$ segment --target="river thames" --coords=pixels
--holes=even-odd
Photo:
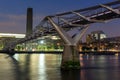
[[[120,80],[120,56],[118,55],[80,55],[80,59],[81,69],[79,70],[64,71],[60,70],[61,60],[61,54],[15,54],[13,58],[8,56],[9,55],[4,54],[0,54],[0,80]]]

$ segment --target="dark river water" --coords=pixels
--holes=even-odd
[[[120,80],[120,56],[118,55],[80,55],[80,59],[81,69],[79,70],[64,71],[60,70],[61,60],[61,54],[15,54],[14,58],[7,56],[9,55],[4,54],[0,54],[0,80]]]

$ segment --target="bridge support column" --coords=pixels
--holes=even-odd
[[[66,31],[55,23],[52,19],[51,17],[47,17],[47,18],[51,24],[55,29],[61,38],[64,42],[65,43],[64,46],[64,50],[62,56],[61,70],[62,69],[66,69],[64,70],[69,69],[80,69],[80,65],[79,54],[79,50],[77,46],[78,45],[80,40],[84,33],[88,28],[88,26],[85,26],[81,28],[81,32],[75,35],[77,36],[73,37],[70,37],[72,36],[68,35]]]
[[[80,63],[79,56],[79,52],[76,46],[72,45],[69,45],[65,44],[64,47],[63,55],[62,56],[62,60],[61,69],[80,69]]]

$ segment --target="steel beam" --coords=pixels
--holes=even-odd
[[[78,33],[74,38],[74,45],[77,45],[87,30],[88,30],[89,26],[90,25],[85,25],[81,31],[81,32]]]
[[[72,39],[61,27],[54,23],[54,21],[49,17],[47,17],[49,22],[50,22],[57,32],[58,32],[59,36],[63,39],[66,44],[71,45],[72,45],[72,44],[74,41]]]
[[[118,9],[114,9],[108,6],[101,4],[100,5],[100,6],[109,10],[115,13],[120,15],[120,11]]]
[[[88,18],[84,16],[77,12],[71,12],[79,16],[85,20],[91,22],[95,22],[104,23],[104,21],[102,20],[97,20]]]
[[[77,12],[71,12],[79,16],[85,20],[90,21],[92,21],[90,19],[84,16]]]
[[[54,27],[61,37],[65,42],[66,44],[71,45],[77,45],[77,44],[80,40],[88,28],[88,24],[87,26],[82,26],[85,28],[82,28],[80,32],[73,38],[68,35],[67,32],[66,32],[60,27],[53,22],[53,21],[49,16],[48,19],[52,25]]]
[[[70,22],[69,22],[66,20],[62,18],[59,19],[61,20],[65,23],[71,26],[75,26],[77,27],[84,26],[79,24],[74,24]]]

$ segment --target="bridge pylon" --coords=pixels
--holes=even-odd
[[[75,35],[74,37],[72,36],[71,38],[70,34],[69,36],[67,32],[65,32],[65,30],[56,24],[55,23],[52,19],[51,17],[47,17],[48,20],[53,27],[54,27],[58,34],[64,42],[64,48],[63,52],[62,59],[61,69],[80,69],[80,64],[79,55],[79,51],[78,46],[81,39],[84,34],[88,28],[90,26],[86,25],[88,26],[82,26],[80,32]]]

